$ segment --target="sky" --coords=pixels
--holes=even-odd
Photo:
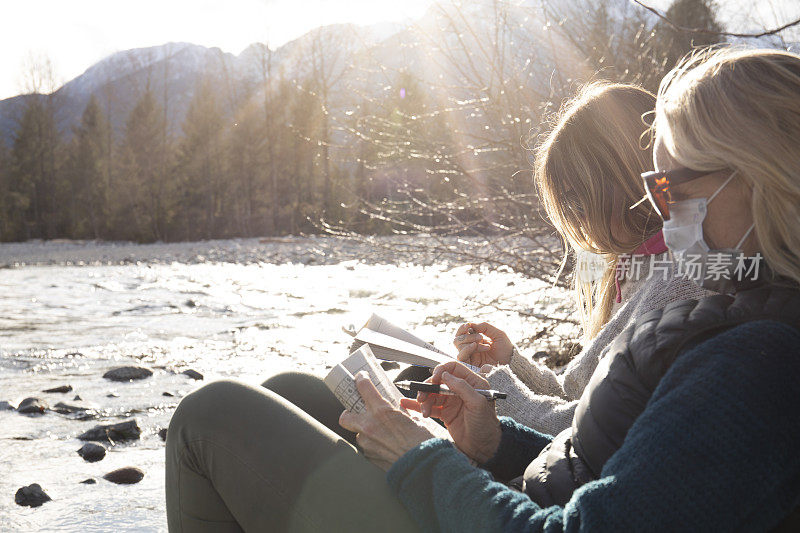
[[[321,25],[346,22],[362,24],[420,18],[434,0],[62,0],[0,0],[0,100],[24,92],[25,84],[22,73],[32,60],[39,63],[45,56],[53,65],[57,87],[81,74],[96,62],[117,51],[183,41],[206,46],[237,54],[253,42],[267,42],[273,49]],[[800,0],[717,0],[721,17],[736,27],[736,17],[762,21],[765,27],[774,27],[774,21],[788,21],[800,16]],[[672,0],[649,0],[648,5],[664,10]]]
[[[247,0],[0,0],[0,100],[23,92],[23,71],[33,58],[38,61],[47,56],[53,65],[59,86],[79,75],[96,62],[117,51],[183,41],[218,48],[236,55],[253,42],[265,42],[274,48],[320,25],[345,22],[368,24],[385,21],[400,21],[421,16],[433,0]]]

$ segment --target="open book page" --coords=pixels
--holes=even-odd
[[[368,345],[364,345],[354,352],[338,365],[334,366],[324,380],[326,384],[343,405],[347,409],[357,413],[364,412],[364,403],[355,385],[354,376],[361,371],[366,371],[381,395],[394,405],[399,406],[402,395],[391,381],[376,359]]]
[[[413,334],[402,328],[393,324],[384,318],[373,313],[362,329],[368,329],[426,349],[447,356],[452,359],[453,356],[437,348],[431,344],[422,340]]]
[[[365,328],[358,332],[355,339],[369,344],[377,358],[385,360],[390,360],[418,366],[432,367],[453,360],[451,356],[432,351],[414,344]]]
[[[452,356],[417,337],[408,331],[393,324],[380,316],[373,314],[364,326],[355,335],[356,340],[370,345],[374,354],[378,359],[395,361],[403,363],[431,368],[443,363],[453,360]]]
[[[366,371],[380,393],[385,398],[396,407],[400,407],[400,400],[403,396],[391,381],[376,359],[368,345],[364,345],[354,352],[338,365],[334,366],[325,378],[324,382],[346,409],[356,413],[362,413],[365,409],[364,401],[357,389],[354,377],[359,371]],[[429,428],[434,435],[440,438],[449,438],[447,430],[429,418],[423,418],[417,413],[411,411],[410,415],[419,422]]]

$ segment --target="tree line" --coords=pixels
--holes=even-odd
[[[28,99],[9,147],[0,141],[0,241],[55,238],[165,241],[294,234],[325,231],[343,234],[375,234],[395,232],[487,235],[500,230],[534,238],[544,231],[530,182],[528,141],[533,141],[547,118],[580,81],[596,77],[633,82],[654,90],[661,76],[691,47],[718,42],[720,26],[709,0],[676,0],[666,14],[676,25],[709,29],[712,33],[688,34],[648,17],[646,11],[633,8],[622,22],[599,1],[565,14],[561,2],[546,0],[534,7],[493,0],[488,20],[468,21],[454,8],[440,7],[438,31],[418,27],[409,48],[447,74],[438,79],[421,69],[386,69],[379,57],[350,53],[344,43],[319,29],[309,38],[302,75],[291,79],[272,65],[273,55],[265,46],[260,81],[230,89],[218,72],[207,72],[197,82],[179,133],[172,133],[167,120],[168,98],[145,86],[121,131],[114,131],[100,97],[92,96],[69,136],[57,127],[57,100],[50,93]],[[545,34],[532,37],[527,25],[544,22]],[[382,91],[370,91],[380,74]],[[545,83],[535,73],[551,72]],[[566,66],[578,58],[580,69]],[[511,251],[505,262],[519,261]]]

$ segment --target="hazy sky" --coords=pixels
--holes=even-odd
[[[237,54],[252,42],[266,42],[276,47],[320,25],[342,22],[362,24],[420,17],[433,0],[63,0],[0,0],[0,99],[19,94],[23,89],[21,73],[28,57],[45,55],[53,62],[59,85],[79,75],[97,61],[116,51],[163,44],[172,41],[184,41],[211,47],[216,46],[227,52]],[[750,27],[755,20],[773,28],[776,20],[784,22],[800,16],[800,0],[718,0],[721,19],[737,27],[736,19],[744,19]],[[649,0],[648,4],[664,10],[672,0]]]
[[[22,93],[21,72],[30,55],[50,57],[61,84],[79,75],[97,61],[116,51],[162,44],[172,41],[184,41],[211,47],[216,46],[227,52],[237,54],[252,42],[267,42],[274,47],[299,36],[318,25],[342,22],[363,24],[421,16],[430,4],[429,0],[158,0],[0,0],[0,99]]]

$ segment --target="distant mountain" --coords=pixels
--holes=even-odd
[[[270,52],[264,44],[254,42],[237,56],[220,50],[189,43],[180,42],[145,48],[126,50],[108,56],[59,88],[53,95],[58,110],[57,121],[60,130],[68,136],[79,121],[85,107],[92,95],[96,97],[109,117],[116,133],[122,134],[128,115],[143,92],[149,87],[157,97],[161,105],[166,105],[170,127],[173,133],[178,133],[198,81],[204,74],[212,73],[222,82],[231,84],[235,89],[263,83],[263,63]],[[373,26],[333,25],[320,28],[282,46],[271,52],[272,73],[282,72],[289,80],[307,74],[309,70],[302,57],[315,35],[321,34],[321,38],[350,45],[338,55],[346,55],[348,61],[356,51],[391,36],[402,29],[402,25],[382,23]],[[33,98],[44,99],[41,94],[15,96],[0,101],[0,140],[10,145],[19,120],[28,101]]]
[[[210,73],[230,97],[223,105],[229,116],[234,115],[240,94],[254,94],[269,81],[265,75],[266,61],[270,60],[273,77],[302,80],[313,71],[312,56],[315,49],[327,74],[338,81],[328,101],[335,112],[354,107],[364,95],[380,96],[395,80],[398,72],[406,70],[429,86],[451,87],[448,97],[454,99],[472,97],[486,87],[472,86],[470,76],[492,81],[493,72],[483,45],[493,39],[493,3],[463,1],[459,8],[448,2],[435,3],[424,16],[410,24],[382,23],[369,26],[339,24],[319,27],[271,52],[263,43],[253,43],[238,55],[190,43],[169,43],[159,46],[121,51],[103,59],[58,89],[53,95],[58,110],[57,125],[67,137],[78,123],[89,98],[94,95],[108,116],[117,135],[122,135],[129,113],[148,86],[162,105],[166,104],[168,123],[173,134],[178,134],[199,79]],[[593,0],[564,0],[553,4],[559,12],[544,14],[537,0],[520,0],[510,8],[506,28],[514,45],[503,51],[505,61],[510,61],[526,77],[524,91],[547,95],[551,76],[556,64],[561,72],[573,68],[580,79],[580,68],[569,44],[553,38],[548,28],[585,9]],[[43,95],[22,95],[0,100],[0,140],[10,145],[19,120],[28,101]],[[626,0],[611,0],[604,5],[620,26],[624,26],[634,7]],[[763,46],[781,45],[774,36],[758,42]],[[483,33],[481,44],[475,33]],[[421,41],[425,46],[408,46]]]

